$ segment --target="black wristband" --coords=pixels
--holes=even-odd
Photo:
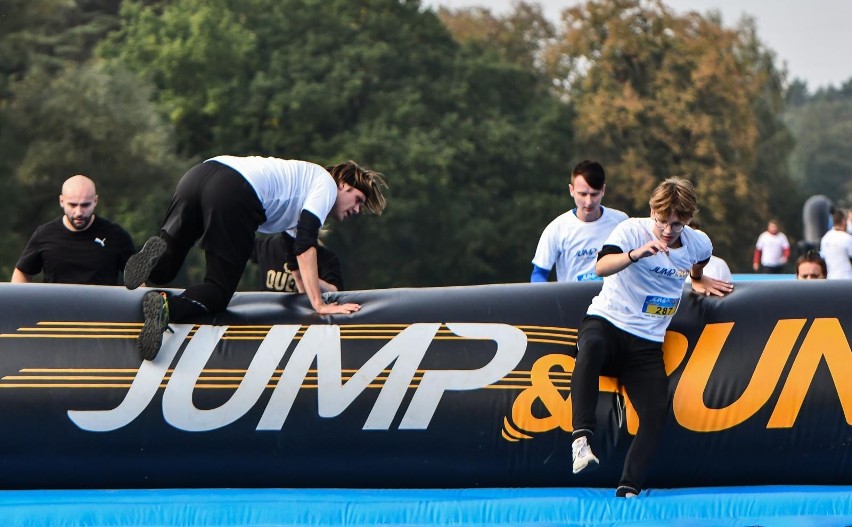
[[[703,272],[698,276],[697,277],[693,276],[691,272],[690,273],[690,279],[693,281],[700,281],[703,277]]]
[[[630,249],[627,254],[628,258],[631,262],[636,263],[639,261],[638,259],[634,260],[631,255],[631,253],[633,249]]]

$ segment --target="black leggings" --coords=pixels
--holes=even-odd
[[[598,399],[599,377],[603,371],[614,374],[624,386],[639,416],[639,428],[627,453],[620,483],[640,491],[666,419],[668,410],[668,384],[662,354],[661,343],[641,338],[619,329],[603,318],[587,315],[581,323],[578,340],[578,352],[571,382],[573,422],[573,438],[593,435],[596,424],[596,408]]]
[[[153,284],[164,284],[174,280],[181,268],[189,251],[197,240],[205,253],[206,265],[203,283],[190,286],[180,294],[169,299],[170,320],[179,321],[206,313],[217,313],[225,310],[238,285],[253,248],[256,229],[266,220],[262,206],[254,190],[245,178],[233,169],[217,162],[206,162],[193,167],[181,178],[167,212],[160,235],[166,242],[166,251],[148,278]]]

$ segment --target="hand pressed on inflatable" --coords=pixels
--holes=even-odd
[[[698,280],[692,280],[692,287],[694,292],[708,296],[714,295],[717,296],[725,296],[733,291],[733,284],[704,275]]]

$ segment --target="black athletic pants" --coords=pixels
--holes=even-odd
[[[626,485],[640,491],[668,413],[668,383],[662,356],[661,343],[641,338],[619,329],[603,318],[594,316],[586,316],[581,323],[578,340],[578,352],[571,382],[573,422],[573,438],[593,435],[596,424],[596,410],[599,388],[599,377],[602,373],[617,376],[624,387],[639,416],[639,428],[628,451],[619,485]]]
[[[182,294],[169,298],[170,320],[180,321],[197,315],[224,311],[237,288],[247,262],[252,252],[256,230],[266,219],[261,203],[254,190],[245,178],[230,167],[214,161],[209,161],[192,167],[179,181],[165,218],[160,235],[167,243],[166,251],[150,275],[149,280],[155,284],[164,284],[173,280],[181,269],[189,251],[196,241],[205,252],[206,264],[203,283],[190,286]]]

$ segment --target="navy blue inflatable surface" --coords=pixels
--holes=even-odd
[[[337,298],[365,306],[356,315],[324,317],[316,315],[302,296],[271,293],[237,293],[227,313],[192,324],[174,324],[156,361],[141,363],[133,345],[141,325],[141,292],[111,287],[0,284],[0,374],[2,486],[8,489],[271,488],[614,487],[627,446],[639,425],[628,397],[613,378],[602,377],[599,406],[601,470],[576,477],[570,471],[570,384],[577,327],[599,284],[522,284],[347,292]],[[852,282],[792,281],[742,283],[726,298],[704,298],[685,290],[664,346],[673,409],[648,482],[648,488],[749,485],[847,485],[852,483],[852,352],[850,346]]]

